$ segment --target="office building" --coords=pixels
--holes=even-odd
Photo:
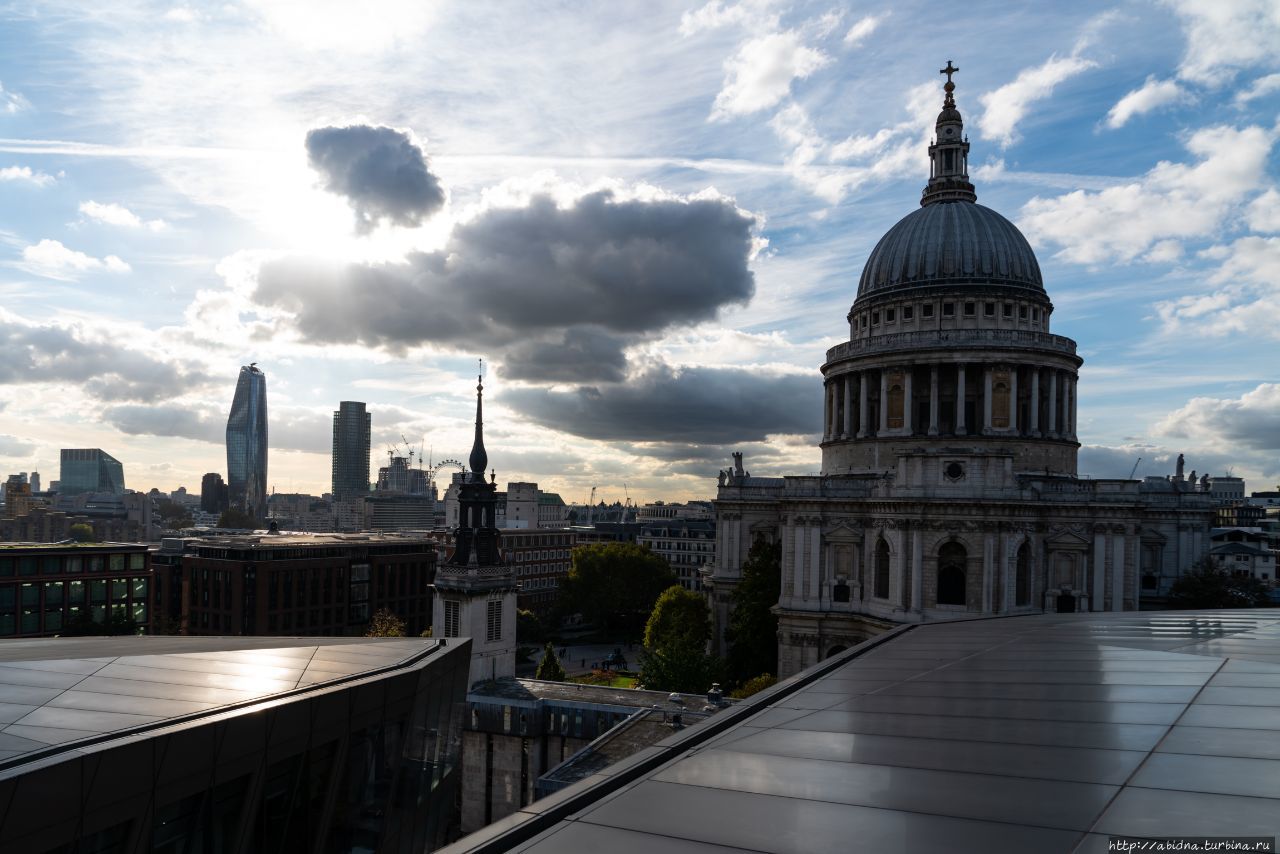
[[[716,524],[714,520],[671,518],[644,524],[637,538],[637,543],[646,547],[666,560],[675,574],[679,583],[687,590],[699,592],[702,588],[702,572],[715,562]]]
[[[60,457],[59,495],[72,496],[84,493],[101,493],[119,495],[125,493],[125,480],[120,462],[100,449],[61,449]]]
[[[148,548],[145,544],[121,543],[72,544],[63,543],[17,543],[0,545],[0,638],[42,637],[84,628],[83,623],[107,624],[147,631],[151,621],[151,571]]]
[[[200,508],[204,513],[219,514],[227,509],[229,505],[229,493],[227,485],[220,474],[215,472],[203,474],[201,485]]]
[[[226,428],[226,440],[229,505],[249,514],[254,520],[264,520],[266,515],[268,438],[267,402],[265,375],[254,363],[241,368]]]
[[[367,495],[369,489],[371,426],[371,416],[363,402],[343,401],[333,415],[332,452],[332,495],[335,501],[345,501]]]

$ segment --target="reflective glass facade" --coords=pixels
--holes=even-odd
[[[0,792],[8,806],[0,825],[0,852],[228,852],[425,852],[442,844],[454,815],[469,647],[463,643],[363,641],[352,644],[153,655],[131,655],[85,658],[24,662],[14,678],[25,682],[0,686],[0,691],[60,694],[50,705],[27,716],[42,715],[46,725],[17,726],[10,741],[31,744],[22,755],[0,754]],[[47,738],[52,726],[67,727],[73,715],[81,730],[60,743]],[[62,692],[50,682],[63,675],[79,684]],[[33,688],[31,674],[48,676]]]
[[[0,546],[0,639],[81,633],[86,630],[88,621],[100,624],[132,620],[142,631],[149,631],[151,623],[151,567],[146,545],[92,546],[51,545]]]
[[[100,449],[62,449],[60,453],[60,467],[59,494],[74,495],[88,492],[97,493],[124,494],[125,484],[122,466],[120,462]]]
[[[333,415],[332,462],[332,493],[335,499],[341,501],[366,495],[369,491],[371,418],[363,402],[343,401]]]
[[[255,365],[241,367],[226,430],[229,502],[232,506],[245,511],[258,520],[264,519],[266,514],[268,434],[265,376]]]

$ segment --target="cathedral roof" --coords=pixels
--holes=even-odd
[[[921,199],[921,208],[903,218],[881,238],[869,257],[859,282],[858,298],[908,287],[962,284],[1013,286],[1044,292],[1040,268],[1031,247],[1019,230],[999,213],[976,203],[976,194],[967,174],[969,143],[963,134],[963,122],[954,100],[955,84],[950,77],[958,70],[949,62],[940,72],[947,75],[944,104],[936,123],[936,138],[929,147],[932,173]]]
[[[927,204],[904,217],[884,235],[869,256],[858,285],[858,297],[908,287],[967,283],[1018,286],[1044,292],[1043,281],[1037,260],[1027,240],[1013,224],[995,211],[974,202],[959,200]]]

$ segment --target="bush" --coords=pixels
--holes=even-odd
[[[737,689],[730,692],[729,697],[737,699],[744,699],[773,686],[778,682],[777,678],[771,674],[765,673],[750,679],[745,682]]]
[[[545,646],[544,655],[535,672],[535,678],[548,681],[565,681],[566,673],[557,656],[552,642],[548,641]]]
[[[70,526],[68,533],[70,538],[76,542],[90,542],[94,541],[95,537],[92,527],[88,524],[84,523],[77,523]]]
[[[1267,604],[1267,589],[1264,583],[1251,577],[1236,577],[1217,567],[1210,560],[1206,559],[1178,578],[1169,589],[1168,604],[1172,607],[1182,609],[1250,608]]]
[[[406,637],[406,623],[390,610],[384,608],[376,612],[371,620],[365,637]]]

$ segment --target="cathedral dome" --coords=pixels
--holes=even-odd
[[[858,298],[910,287],[972,283],[1027,288],[1043,293],[1043,280],[1037,260],[1027,240],[1015,226],[996,211],[968,200],[930,202],[903,218],[884,235],[869,256],[858,285]]]

